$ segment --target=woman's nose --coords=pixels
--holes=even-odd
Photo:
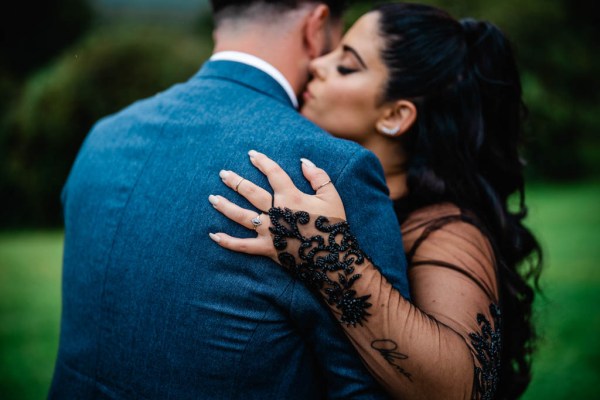
[[[324,56],[313,59],[310,63],[309,66],[309,71],[311,75],[315,78],[319,79],[323,79],[325,76],[325,70],[324,61],[323,63]]]

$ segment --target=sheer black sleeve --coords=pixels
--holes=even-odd
[[[413,225],[409,234],[412,266],[409,272],[414,304],[407,301],[385,279],[372,261],[362,250],[346,221],[273,207],[269,212],[272,236],[281,264],[306,285],[321,296],[338,320],[370,371],[394,398],[426,399],[437,398],[462,398],[491,399],[494,395],[499,372],[501,319],[498,303],[493,254],[488,242],[477,228],[458,219],[451,220],[440,228],[427,233],[425,240],[418,241],[429,225],[425,223]]]

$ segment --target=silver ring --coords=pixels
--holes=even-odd
[[[326,182],[321,185],[317,188],[315,189],[315,193],[316,192],[320,189],[327,185],[332,183],[332,181],[330,180]]]
[[[261,224],[262,226],[262,222],[260,219],[261,213],[251,220],[252,226],[253,224],[253,229],[256,230]]]
[[[246,178],[240,178],[240,179],[236,185],[234,190],[237,192],[238,192],[238,189],[240,185],[245,179]]]

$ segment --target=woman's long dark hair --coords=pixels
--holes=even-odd
[[[408,196],[397,205],[397,210],[405,216],[411,211],[433,203],[451,202],[474,217],[478,226],[490,241],[496,256],[502,313],[503,349],[497,398],[516,398],[524,392],[531,379],[531,359],[535,334],[531,316],[534,291],[529,282],[537,283],[541,269],[541,251],[535,238],[522,222],[526,215],[523,169],[524,163],[518,154],[522,122],[525,112],[519,75],[511,46],[501,31],[492,24],[468,19],[457,21],[445,12],[429,6],[405,3],[379,6],[379,29],[386,43],[381,55],[391,74],[382,101],[408,99],[416,105],[418,116],[414,126],[400,138],[407,155]],[[514,211],[509,206],[509,198],[516,194],[519,198]]]

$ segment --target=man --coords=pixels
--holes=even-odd
[[[387,193],[381,168],[373,155],[357,145],[328,136],[296,112],[296,97],[306,83],[308,62],[340,40],[341,1],[215,1],[215,54],[191,80],[129,107],[99,122],[89,133],[62,193],[66,228],[63,281],[63,308],[60,346],[50,398],[79,399],[93,398],[204,399],[254,398],[259,399],[370,398],[384,397],[337,324],[317,298],[280,267],[267,260],[225,251],[208,238],[217,227],[238,236],[253,235],[213,211],[207,200],[208,194],[230,194],[219,178],[219,169],[231,169],[267,188],[264,178],[247,160],[248,149],[264,151],[284,167],[303,191],[311,190],[300,173],[299,158],[307,157],[329,172],[345,203],[349,215],[363,246],[395,285],[406,294],[406,276],[399,231]]]

